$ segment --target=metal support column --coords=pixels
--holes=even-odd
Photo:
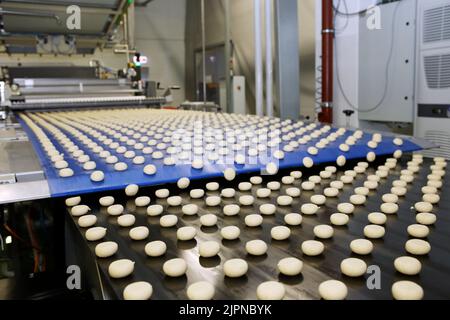
[[[295,120],[299,118],[300,112],[300,102],[299,83],[300,79],[299,52],[299,38],[297,4],[297,0],[275,0],[275,30],[276,52],[276,79],[277,95],[280,118],[285,119],[289,118]]]
[[[225,44],[224,48],[225,52],[225,62],[226,64],[225,69],[226,75],[225,73],[226,81],[226,109],[225,111],[230,113],[234,110],[233,107],[232,95],[231,76],[231,72],[230,68],[231,64],[231,47],[230,43],[231,39],[230,34],[230,0],[224,0],[225,14]]]

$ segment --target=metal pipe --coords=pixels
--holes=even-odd
[[[265,0],[265,30],[266,40],[265,44],[266,48],[266,115],[273,118],[273,78],[272,55],[272,0]]]
[[[126,12],[123,16],[123,24],[124,38],[126,46],[126,54],[127,64],[130,62],[129,55],[128,35],[128,21]]]
[[[205,5],[204,0],[201,0],[201,17],[202,47],[202,72],[203,92],[203,101],[206,105],[207,98],[206,100],[206,46],[205,41],[206,43],[205,34]]]
[[[322,88],[321,111],[318,116],[319,122],[332,123],[333,115],[332,107],[333,99],[333,40],[334,36],[333,13],[333,0],[322,0]]]
[[[262,52],[261,29],[261,0],[254,0],[254,39],[255,61],[255,85],[256,115],[261,116],[263,115],[263,71]]]
[[[230,28],[230,0],[224,0],[225,4],[224,6],[225,16],[225,61],[226,64],[225,69],[226,75],[225,73],[226,81],[226,103],[227,101],[226,110],[228,112],[233,112],[231,89],[231,61]]]

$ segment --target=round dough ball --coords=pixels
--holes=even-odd
[[[428,254],[431,250],[431,245],[427,241],[419,239],[410,239],[405,243],[405,247],[406,251],[414,255],[424,255]]]
[[[91,181],[96,182],[100,182],[104,180],[104,173],[101,171],[97,170],[97,171],[92,172],[90,176]]]
[[[285,214],[284,219],[285,223],[292,226],[297,226],[301,224],[302,222],[302,217],[300,214],[296,213],[290,213],[286,215]]]
[[[260,205],[259,209],[261,213],[261,214],[266,215],[271,215],[275,214],[276,210],[276,206],[272,204],[268,203]]]
[[[231,188],[224,188],[226,189],[222,189],[221,194],[222,197],[227,198],[231,198],[235,196],[235,189]]]
[[[241,205],[248,206],[252,205],[254,202],[254,197],[250,195],[243,195],[239,197],[239,202]]]
[[[182,206],[182,212],[183,214],[191,216],[192,215],[196,215],[198,212],[198,206],[195,204],[187,204]]]
[[[157,198],[164,199],[168,197],[170,193],[171,192],[167,189],[159,189],[155,191],[155,195]]]
[[[93,226],[97,221],[97,217],[94,215],[93,215],[89,214],[91,215],[87,215],[81,216],[78,220],[78,224],[79,226],[84,228]]]
[[[240,207],[238,205],[234,204],[228,204],[230,205],[225,205],[223,208],[224,215],[227,216],[232,216],[237,215],[240,211]]]
[[[143,226],[133,227],[129,232],[129,235],[131,239],[136,240],[142,240],[147,238],[149,234],[149,230],[147,227]]]
[[[179,277],[185,274],[187,270],[187,266],[186,261],[180,258],[175,258],[167,261],[163,264],[163,271],[167,276],[174,277]]]
[[[373,162],[376,158],[376,154],[372,151],[371,151],[367,153],[366,158],[368,162]]]
[[[278,168],[277,164],[273,162],[269,162],[266,166],[266,173],[270,175],[275,175],[278,171],[279,168]]]
[[[343,300],[347,297],[348,291],[347,287],[343,282],[336,280],[329,280],[322,282],[319,286],[319,293],[321,297],[325,300]]]
[[[286,194],[291,197],[299,197],[301,193],[301,190],[299,188],[293,187],[291,187],[286,189]]]
[[[286,206],[291,205],[293,201],[292,197],[291,197],[287,195],[282,195],[278,197],[277,198],[277,204],[281,206]]]
[[[143,169],[144,174],[148,175],[152,175],[156,174],[157,170],[156,166],[152,164],[147,164],[149,165],[146,165]]]
[[[151,257],[157,257],[161,256],[165,254],[167,249],[167,246],[163,241],[157,240],[147,243],[144,249],[146,254]]]
[[[362,276],[366,273],[367,269],[367,265],[363,260],[356,258],[347,258],[342,261],[340,265],[341,272],[346,275],[350,277],[358,277]]]
[[[385,214],[378,212],[373,212],[368,215],[368,219],[370,223],[378,225],[382,225],[386,223],[387,219],[387,217]]]
[[[431,225],[435,223],[437,219],[436,220],[436,215],[431,213],[421,212],[416,215],[416,221],[421,224],[426,225]]]
[[[301,211],[303,214],[310,215],[316,214],[319,209],[319,208],[316,204],[310,203],[306,203],[301,206]]]
[[[330,187],[328,187],[324,189],[324,195],[327,197],[335,197],[339,194],[339,190],[336,188]]]
[[[158,204],[156,204],[148,206],[146,211],[148,216],[156,216],[160,215],[163,211],[163,206]]]
[[[281,300],[283,299],[285,295],[285,290],[286,292],[284,285],[276,281],[269,281],[261,283],[257,288],[257,292],[256,292],[258,300]]]
[[[114,164],[114,170],[119,171],[125,171],[128,167],[128,165],[126,163],[122,162],[116,162],[118,163]]]
[[[86,231],[85,236],[88,241],[96,241],[102,239],[106,234],[106,230],[108,229],[101,227],[93,227],[91,228],[90,228]]]
[[[85,215],[88,211],[89,213],[90,209],[89,206],[85,205],[76,205],[71,208],[71,215],[74,216],[80,216]]]
[[[169,206],[175,206],[173,207],[181,205],[182,201],[182,200],[181,196],[172,196],[167,198],[167,202]]]
[[[385,235],[385,229],[383,226],[372,224],[370,224],[364,227],[364,235],[368,238],[376,239],[381,238]]]
[[[253,176],[250,178],[250,182],[255,185],[261,184],[263,180],[262,177],[258,176]]]
[[[275,240],[284,240],[290,237],[291,232],[289,228],[285,226],[276,226],[271,229],[271,237]]]
[[[318,205],[322,205],[325,204],[326,200],[326,197],[323,195],[316,194],[318,195],[312,195],[310,198],[311,203]]]
[[[423,192],[421,193],[428,194],[436,194],[438,191],[436,187],[428,186],[423,186],[425,187],[422,187],[421,191]]]
[[[239,227],[235,226],[227,226],[223,228],[222,228],[220,233],[221,233],[222,238],[228,240],[233,240],[238,239],[240,235],[240,231]]]
[[[295,276],[301,273],[303,266],[303,262],[300,260],[296,258],[292,257],[288,257],[282,259],[278,262],[277,267],[280,272],[281,273],[287,276]]]
[[[129,184],[131,185],[127,185],[127,187],[125,189],[125,194],[128,196],[134,196],[138,193],[139,189],[139,186],[135,184]]]
[[[346,161],[346,157],[342,155],[341,155],[339,156],[338,156],[336,160],[336,164],[341,167],[345,165]]]
[[[192,189],[190,192],[190,197],[194,199],[198,199],[203,197],[205,193],[206,192],[202,189]]]
[[[165,215],[160,218],[160,226],[163,227],[172,227],[176,225],[178,221],[178,217],[176,215],[170,214],[169,215]]]
[[[382,212],[386,214],[394,214],[398,212],[399,206],[395,203],[382,203],[380,206],[381,213]]]
[[[180,178],[177,182],[177,184],[178,188],[182,189],[186,189],[190,184],[190,182],[189,178],[185,177]]]
[[[271,193],[271,189],[267,188],[261,188],[257,190],[256,194],[258,198],[265,198],[269,197]]]
[[[397,195],[391,193],[387,193],[382,196],[382,201],[386,203],[397,203],[399,198],[398,197]]]
[[[205,241],[207,242],[202,242],[199,246],[199,255],[202,257],[207,258],[216,256],[219,253],[220,249],[220,245],[218,242],[212,241]]]
[[[414,208],[415,206],[416,211],[421,212],[431,212],[433,209],[433,205],[431,203],[425,202],[421,201],[423,202],[419,202],[415,203]]]
[[[263,221],[263,217],[261,215],[257,214],[250,214],[245,217],[245,224],[249,227],[256,227],[261,225]]]
[[[219,183],[215,182],[211,182],[207,183],[205,187],[206,187],[207,190],[212,191],[216,191],[218,190],[220,186],[219,187]]]
[[[120,216],[119,216],[117,220],[118,225],[122,226],[123,227],[127,227],[132,226],[135,222],[135,216],[131,214],[125,214]]]
[[[228,168],[224,170],[223,175],[224,173],[224,177],[227,181],[231,181],[235,179],[236,175],[236,171],[232,168]]]
[[[304,254],[310,256],[316,256],[322,254],[325,248],[323,243],[319,241],[313,240],[305,240],[301,245],[301,249],[303,253]]]
[[[106,241],[108,242],[103,242],[96,245],[95,250],[94,250],[97,257],[101,258],[105,258],[110,257],[116,253],[118,249],[118,245],[116,242],[110,241]]]
[[[316,237],[323,239],[328,239],[334,236],[334,228],[328,225],[318,225],[314,227],[313,232]]]
[[[408,275],[416,275],[420,273],[422,267],[421,262],[417,259],[413,257],[407,256],[403,256],[395,259],[394,264],[396,270],[401,273]]]
[[[349,203],[340,203],[337,205],[337,209],[340,213],[351,214],[353,213],[355,208],[353,204]]]
[[[423,201],[426,202],[433,204],[435,204],[439,202],[440,200],[440,196],[436,194],[424,194],[422,198]]]
[[[234,259],[231,259],[226,261],[223,266],[224,274],[228,277],[233,278],[237,278],[243,276],[247,273],[248,269],[248,265],[246,261],[242,259],[236,259],[238,258]]]
[[[205,202],[207,206],[212,206],[210,207],[218,206],[220,204],[221,200],[222,199],[218,196],[208,196],[207,198],[206,196]]]
[[[423,298],[424,292],[421,286],[411,281],[398,281],[393,284],[393,285],[391,289],[392,294],[395,300],[420,300]]]
[[[71,207],[78,205],[81,201],[81,197],[77,196],[75,197],[67,198],[65,201],[66,206]]]
[[[153,292],[153,288],[151,284],[147,282],[143,281],[137,281],[139,282],[134,282],[126,286],[123,292],[124,301],[125,300],[147,300],[151,298]]]
[[[267,182],[267,186],[270,190],[275,191],[280,189],[281,187],[281,186],[280,182],[276,181],[272,181],[268,183]]]
[[[177,230],[177,239],[181,241],[186,241],[191,240],[196,236],[197,232],[197,231],[194,227],[190,226],[184,226],[186,227],[182,227]]]
[[[191,300],[210,300],[214,297],[215,291],[215,289],[213,285],[208,282],[204,281],[200,281],[192,284],[188,287],[187,292],[187,297]]]
[[[315,183],[310,181],[304,181],[303,183],[302,181],[301,188],[304,190],[308,190],[306,191],[313,190],[315,186]]]
[[[392,187],[391,189],[391,193],[392,193],[399,196],[404,196],[406,194],[407,190],[405,187]]]
[[[420,224],[413,224],[408,226],[407,231],[410,236],[418,238],[423,238],[427,237],[429,233],[429,229],[427,226]]]
[[[70,177],[74,175],[74,171],[70,168],[64,168],[60,170],[59,171],[59,176],[64,178],[66,177]],[[91,174],[91,178],[92,180],[92,176]]]
[[[135,262],[128,259],[121,259],[113,262],[109,265],[108,270],[110,277],[115,278],[124,278],[130,275],[134,270],[134,266]]]
[[[135,205],[138,207],[143,207],[149,205],[150,201],[151,201],[150,197],[146,196],[142,196],[135,198]]]
[[[370,254],[373,250],[373,244],[370,240],[364,239],[356,239],[351,241],[350,245],[350,249],[355,253],[361,255],[366,255]]]
[[[120,204],[113,204],[115,205],[110,205],[107,209],[107,213],[112,216],[116,216],[121,215],[124,211],[124,207]]]
[[[366,197],[363,195],[358,194],[354,194],[350,196],[350,203],[354,204],[355,205],[361,205],[365,203],[366,201]]]
[[[300,171],[292,171],[290,174],[290,176],[294,177],[294,179],[300,179],[302,176],[302,172]]]
[[[104,196],[99,199],[99,204],[102,206],[109,206],[113,205],[115,200],[114,197],[110,196]]]
[[[255,255],[257,256],[266,254],[268,248],[266,243],[264,241],[260,240],[251,240],[246,243],[245,248],[248,254]]]
[[[214,226],[216,225],[217,221],[218,220],[216,215],[212,214],[206,214],[200,217],[200,222],[202,225],[203,226],[209,227]]]
[[[330,221],[333,225],[340,226],[346,225],[349,221],[349,216],[345,214],[341,213],[333,213],[330,217]]]
[[[314,164],[314,162],[312,158],[308,157],[304,157],[302,161],[304,167],[305,166],[307,168],[311,168]]]
[[[363,187],[369,188],[367,189],[373,190],[377,188],[378,186],[378,182],[376,181],[370,180],[366,180],[368,181],[365,181],[363,185],[365,186]]]

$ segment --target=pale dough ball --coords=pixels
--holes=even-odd
[[[376,158],[376,154],[372,151],[371,151],[367,153],[366,158],[368,162],[373,162]]]
[[[72,207],[78,205],[81,201],[81,197],[77,196],[75,197],[67,198],[65,201],[66,206]]]
[[[220,245],[218,242],[212,241],[205,241],[207,242],[202,242],[199,246],[199,254],[202,258],[203,257],[207,258],[216,256],[219,253],[220,249]]]
[[[250,195],[244,195],[239,197],[239,202],[241,205],[248,206],[252,205],[254,202],[254,197]]]
[[[386,214],[394,214],[398,212],[399,206],[395,203],[382,203],[380,206],[381,213],[382,212]]]
[[[97,170],[97,171],[92,172],[90,176],[91,181],[96,182],[100,182],[104,180],[104,175],[103,171],[101,171]]]
[[[224,170],[223,175],[224,173],[224,178],[229,181],[235,180],[234,179],[236,176],[236,171],[232,168],[228,168]]]
[[[323,239],[327,239],[333,237],[334,233],[334,228],[328,225],[318,225],[314,227],[313,232],[316,237]]]
[[[130,275],[134,270],[134,266],[135,262],[128,259],[121,259],[113,262],[109,265],[108,270],[109,275],[113,278],[124,278]]]
[[[245,224],[249,227],[256,227],[261,225],[263,221],[263,217],[261,215],[257,214],[250,214],[245,217]]]
[[[119,171],[123,171],[127,170],[128,166],[126,163],[122,162],[117,162],[114,166],[114,170]]]
[[[147,300],[151,298],[153,292],[153,288],[151,284],[147,282],[143,281],[138,281],[140,282],[134,282],[126,286],[123,292],[124,301],[125,300]]]
[[[426,225],[431,225],[435,223],[437,219],[435,214],[422,212],[416,215],[416,221],[421,224]]]
[[[382,196],[382,201],[386,203],[397,203],[399,198],[398,197],[397,195],[391,193],[387,193]]]
[[[368,220],[373,224],[381,225],[385,224],[387,220],[387,216],[385,214],[378,212],[373,212],[368,215]]]
[[[299,188],[293,187],[291,187],[286,189],[286,194],[291,197],[299,197],[301,193],[301,190]]]
[[[189,178],[185,177],[180,178],[177,182],[177,184],[178,188],[182,189],[186,189],[189,186],[190,182]]]
[[[149,234],[149,230],[147,227],[143,226],[140,226],[133,228],[129,231],[129,235],[131,239],[136,240],[142,240],[147,238]]]
[[[302,270],[303,266],[303,262],[300,260],[296,258],[292,257],[288,257],[282,259],[278,262],[277,267],[280,272],[281,273],[288,276],[295,276],[299,274]]]
[[[345,165],[346,161],[346,157],[342,155],[341,155],[339,156],[338,156],[336,160],[336,164],[341,167]]]
[[[222,199],[218,196],[208,196],[205,200],[205,202],[207,206],[213,206],[211,207],[218,206],[220,204],[221,200]]]
[[[187,292],[187,297],[191,300],[210,300],[214,297],[215,291],[215,289],[213,285],[208,282],[204,281],[200,281],[192,284],[188,287]]]
[[[433,205],[431,203],[425,202],[418,202],[414,204],[415,209],[419,212],[431,212],[433,209]]]
[[[177,206],[181,205],[182,201],[182,200],[181,196],[172,196],[167,198],[167,202],[169,206]]]
[[[194,199],[198,199],[203,197],[205,193],[206,192],[202,189],[192,189],[190,192],[190,197]]]
[[[364,239],[356,239],[351,241],[350,245],[350,249],[355,253],[361,255],[367,255],[371,253],[373,249],[373,244],[370,240]]]
[[[435,204],[439,202],[440,200],[440,196],[436,194],[431,194],[432,193],[428,194],[424,194],[422,198],[423,201],[426,202],[433,204]]]
[[[115,205],[110,205],[107,209],[107,213],[112,216],[117,216],[122,214],[124,210],[124,207],[120,204],[113,204]]]
[[[135,222],[135,216],[131,214],[125,214],[120,216],[119,216],[117,220],[118,225],[122,226],[123,227],[127,227],[132,226]]]
[[[399,196],[404,196],[406,194],[407,190],[405,187],[392,187],[391,189],[391,193],[392,193]]]
[[[205,185],[205,186],[207,190],[212,191],[217,191],[219,188],[220,187],[218,183],[216,182],[210,182]]]
[[[253,176],[250,178],[250,182],[255,185],[260,184],[261,184],[263,180],[262,181],[262,177],[258,176]]]
[[[333,213],[330,217],[330,221],[333,225],[342,226],[347,224],[349,220],[349,216],[345,214],[341,213]]]
[[[429,229],[427,226],[419,224],[413,224],[408,226],[407,231],[410,236],[419,238],[423,238],[427,237],[429,233]]]
[[[94,215],[83,215],[85,216],[81,216],[78,220],[78,224],[79,226],[84,228],[86,227],[90,227],[94,225],[97,221],[97,217]]]
[[[141,207],[149,205],[150,201],[151,201],[150,197],[146,196],[142,196],[135,198],[135,204],[137,207]]]
[[[311,175],[308,179],[309,181],[314,183],[315,184],[319,184],[321,181],[321,177],[317,175]]]
[[[423,290],[421,286],[411,281],[398,281],[393,284],[393,285],[391,289],[392,294],[395,300],[420,300],[422,299],[424,294]]]
[[[89,206],[85,205],[76,205],[71,208],[71,215],[74,216],[81,216],[85,214],[90,210]]]
[[[160,218],[160,226],[163,227],[172,227],[176,225],[178,221],[178,217],[176,215],[170,214],[169,215],[165,215]]]
[[[276,226],[271,229],[271,237],[275,240],[284,240],[290,237],[291,231],[288,227],[284,226]]]
[[[261,188],[257,190],[256,194],[258,198],[264,198],[269,197],[271,193],[271,189],[267,188]]]
[[[222,197],[227,198],[231,198],[235,196],[235,191],[236,193],[235,189],[231,188],[224,188],[226,189],[222,189],[221,194]]]
[[[151,164],[147,164],[149,165],[146,165],[143,169],[144,174],[149,175],[154,175],[157,171],[156,166]]]
[[[336,188],[330,187],[328,187],[324,189],[324,195],[327,197],[335,197],[339,194],[339,190]]]
[[[186,261],[180,258],[175,258],[167,261],[163,264],[163,271],[167,276],[174,277],[179,277],[185,274],[187,270],[187,266]]]
[[[340,179],[343,183],[348,184],[352,183],[354,179],[354,177],[345,175],[344,175],[340,177]]]
[[[182,206],[182,213],[186,215],[196,215],[198,212],[198,206],[195,204],[187,204]]]
[[[422,187],[421,191],[423,192],[421,193],[428,194],[436,194],[438,192],[437,188],[430,186],[425,186],[423,187]]]
[[[302,176],[302,172],[300,171],[293,171],[289,174],[293,177],[295,178],[293,179],[300,179]]]
[[[258,300],[282,300],[285,295],[285,289],[284,285],[278,282],[274,281],[268,281],[261,283],[257,288],[257,292],[256,292]]]
[[[218,220],[216,215],[212,214],[206,214],[200,217],[200,223],[204,226],[208,227],[216,225],[217,221]]]
[[[322,254],[325,248],[323,243],[319,241],[313,240],[305,240],[301,245],[301,249],[303,253],[309,256],[316,256]]]
[[[272,181],[267,184],[267,188],[268,188],[273,191],[279,190],[281,186],[281,184],[277,181]]]
[[[139,189],[139,186],[135,184],[129,184],[131,185],[127,185],[127,187],[125,189],[125,194],[128,196],[134,196],[138,193]]]
[[[431,250],[431,245],[427,241],[419,239],[410,239],[405,243],[405,247],[406,251],[412,254],[417,255],[424,255],[428,254]]]
[[[266,170],[267,174],[271,175],[275,175],[278,171],[278,167],[276,163],[272,162],[269,162],[266,166]]]
[[[158,198],[163,199],[168,197],[170,193],[168,189],[159,189],[155,191],[155,196]]]
[[[227,226],[223,228],[222,228],[220,233],[223,238],[227,240],[234,240],[240,237],[240,229],[236,226]]]
[[[376,239],[378,238],[382,238],[385,234],[385,229],[383,226],[372,224],[371,224],[364,227],[364,235],[368,238]]]
[[[177,230],[177,239],[182,241],[186,241],[191,240],[196,236],[197,232],[197,231],[194,227],[190,226],[184,226],[186,227],[182,227]]]
[[[64,169],[59,170],[59,176],[65,178],[65,177],[69,177],[73,176],[74,172],[71,168],[62,168]],[[91,178],[92,180],[92,176],[91,174]]]
[[[315,183],[310,181],[304,181],[303,183],[302,181],[301,188],[304,190],[313,190],[315,186]]]
[[[394,264],[396,270],[401,273],[408,275],[416,275],[420,273],[422,267],[421,262],[417,259],[413,257],[407,256],[403,256],[395,259]]]
[[[303,214],[310,215],[316,214],[319,209],[319,207],[315,204],[310,203],[306,203],[301,206],[301,211]]]
[[[106,241],[108,242],[103,242],[96,245],[95,249],[95,253],[97,257],[101,258],[105,258],[109,257],[113,255],[117,252],[118,248],[118,244],[116,242],[110,241]]]
[[[110,196],[104,196],[99,199],[99,204],[102,206],[109,206],[113,205],[115,200],[114,197]]]
[[[291,197],[287,195],[282,195],[278,197],[277,198],[277,204],[281,206],[286,206],[291,205],[293,201],[292,197]]]
[[[276,206],[272,204],[268,203],[266,203],[261,205],[260,205],[259,209],[261,213],[261,214],[266,215],[273,215],[276,211]]]
[[[163,241],[157,240],[147,243],[144,249],[146,254],[151,257],[157,257],[161,256],[165,254],[167,249],[167,246]]]
[[[246,243],[245,248],[248,254],[254,255],[258,255],[257,256],[266,254],[268,248],[266,243],[264,241],[260,240],[251,240]]]
[[[356,258],[347,258],[342,261],[340,265],[341,272],[346,275],[350,277],[358,277],[362,276],[366,273],[367,269],[367,265],[363,260]]]
[[[365,203],[366,201],[366,197],[364,195],[356,194],[352,194],[349,199],[351,204],[357,205],[361,205]]]
[[[233,216],[238,214],[240,210],[240,207],[238,205],[234,204],[228,204],[230,205],[225,205],[223,208],[224,215],[227,216]]]
[[[365,186],[363,187],[369,188],[367,189],[373,190],[377,188],[378,186],[378,182],[373,180],[369,180],[365,181],[363,185]]]
[[[54,165],[56,169],[62,169],[59,172],[60,176],[62,176],[71,171],[61,171],[64,169],[68,167],[68,165],[67,161],[63,160],[58,161],[54,162]]]
[[[289,225],[296,226],[300,225],[302,222],[302,217],[300,214],[296,213],[290,213],[286,215],[285,214],[284,219],[285,223]]]
[[[353,204],[349,203],[340,203],[337,205],[337,209],[340,213],[351,214],[353,213],[355,208]]]
[[[343,282],[336,280],[329,280],[322,282],[319,286],[319,293],[321,297],[325,300],[343,300],[347,297],[348,291],[347,287]]]
[[[324,195],[320,195],[318,193],[317,195],[313,195],[310,197],[310,201],[314,204],[318,205],[322,205],[325,204],[326,201],[326,197]]]
[[[288,185],[293,184],[295,180],[294,177],[288,176],[283,176],[281,180],[282,183],[286,185]]]
[[[235,259],[231,259],[226,261],[223,266],[224,273],[227,277],[234,278],[240,277],[245,275],[247,273],[248,269],[248,264],[245,260],[236,258]]]
[[[151,205],[147,207],[147,215],[150,216],[156,216],[160,215],[163,211],[163,206],[158,204],[154,204],[156,205]]]

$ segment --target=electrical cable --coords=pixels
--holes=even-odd
[[[391,25],[391,37],[390,46],[387,63],[386,62],[384,87],[382,96],[378,103],[375,106],[368,109],[361,109],[357,107],[351,102],[346,93],[343,87],[342,81],[341,81],[338,61],[338,47],[336,37],[334,37],[335,50],[334,50],[336,69],[336,76],[339,88],[345,100],[353,110],[364,113],[367,112],[371,112],[377,109],[381,106],[385,99],[387,95],[389,82],[389,72],[392,59],[393,55],[394,42],[395,34],[395,22],[399,6],[401,1],[399,1],[396,6],[394,10]],[[346,4],[346,0],[342,0],[345,6],[346,10],[349,10]]]
[[[339,11],[339,5],[341,1],[342,0],[339,0],[338,5],[336,6],[333,5],[334,12],[340,15],[350,16],[363,14],[364,13],[369,9],[367,8],[360,11],[354,12],[349,13],[347,9],[346,12],[343,12]],[[377,6],[383,2],[381,1],[380,1],[375,4],[372,6]],[[344,4],[346,1],[347,0],[343,0]]]

